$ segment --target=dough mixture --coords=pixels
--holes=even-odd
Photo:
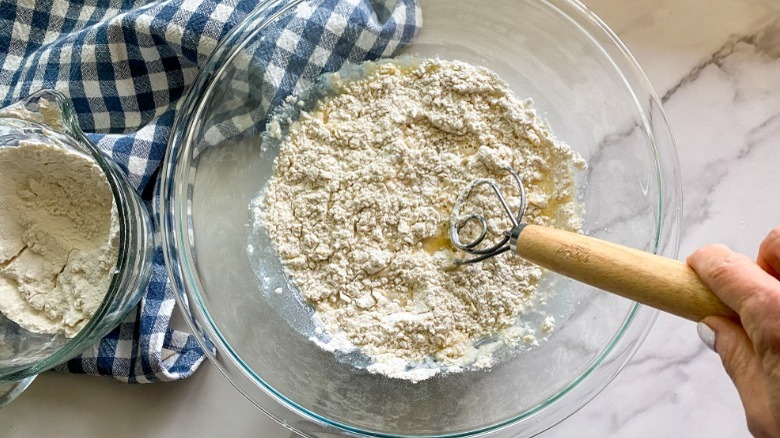
[[[535,292],[543,270],[518,257],[504,255],[452,269],[455,255],[448,238],[449,217],[458,197],[475,178],[493,178],[501,185],[513,210],[519,210],[519,192],[505,166],[516,169],[525,184],[529,202],[525,221],[577,231],[580,225],[571,167],[583,168],[586,163],[567,146],[557,141],[546,124],[533,110],[531,100],[519,101],[495,72],[459,61],[415,60],[368,63],[323,78],[331,94],[313,103],[297,117],[278,115],[269,122],[267,143],[281,143],[274,174],[255,211],[256,219],[263,222],[299,292],[316,310],[315,316],[327,336],[354,346],[373,360],[368,371],[418,381],[437,373],[434,368],[412,373],[408,364],[432,360],[450,371],[493,364],[489,356],[477,357],[475,343],[493,335],[503,336],[508,341],[534,343],[536,331],[551,332],[555,321],[548,317],[542,327],[525,327],[517,321],[519,315],[545,298]],[[487,188],[472,194],[464,211],[482,211],[494,238],[511,227],[496,197]],[[290,101],[289,106],[308,107],[304,101]]]
[[[74,337],[91,318],[102,302],[112,279],[118,256],[118,216],[111,189],[105,176],[93,159],[81,153],[37,142],[21,142],[19,147],[0,147],[0,268],[0,313],[30,332]]]

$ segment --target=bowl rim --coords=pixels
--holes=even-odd
[[[375,437],[391,437],[402,436],[369,431],[329,419],[300,406],[268,384],[251,369],[223,336],[201,297],[196,265],[188,239],[192,236],[187,217],[189,204],[186,198],[192,147],[190,139],[196,127],[191,122],[199,118],[212,87],[224,66],[228,65],[243,46],[261,31],[266,24],[306,0],[266,0],[229,33],[207,60],[188,93],[172,129],[162,171],[160,209],[164,259],[177,301],[185,313],[185,319],[211,361],[232,385],[261,410],[289,429],[301,433],[283,419],[284,413],[291,412],[331,431]],[[533,435],[549,428],[572,415],[603,390],[618,374],[628,362],[647,336],[659,311],[635,303],[628,312],[621,327],[601,353],[579,376],[545,401],[510,419],[471,431],[427,436],[444,437],[458,437],[483,435],[509,428],[530,420]],[[653,87],[632,54],[599,17],[578,0],[541,0],[545,5],[556,10],[593,39],[595,32],[612,46],[614,53],[628,69],[617,69],[631,76],[634,86],[624,77],[627,87],[633,92],[638,90],[649,96],[651,109],[657,111],[660,117],[645,119],[648,134],[659,128],[668,136],[669,148],[663,152],[670,156],[664,164],[674,176],[670,181],[661,181],[660,160],[657,141],[651,141],[656,160],[659,189],[659,209],[653,249],[657,254],[661,248],[672,257],[677,256],[681,223],[681,192],[678,161],[668,122]],[[580,396],[573,406],[567,406],[554,422],[533,429],[538,414],[573,394],[583,381],[594,376],[605,362],[616,362],[617,366],[586,394]],[[256,395],[236,381],[237,377],[245,379],[285,409],[281,411],[259,401]],[[663,205],[663,190],[671,190],[672,205]],[[625,345],[627,334],[631,334],[632,344]],[[217,358],[217,352],[230,360],[224,361]],[[194,301],[194,309],[189,306],[189,300]],[[670,234],[663,239],[663,232]]]

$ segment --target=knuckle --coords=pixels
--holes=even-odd
[[[724,244],[715,243],[714,244],[710,244],[703,246],[699,248],[692,253],[695,255],[702,255],[714,252],[719,252],[727,248]]]
[[[711,278],[717,283],[723,283],[732,281],[738,278],[743,274],[743,270],[746,264],[752,263],[752,261],[742,254],[734,253],[730,253],[722,257],[714,260],[710,264],[709,269]]]
[[[738,312],[744,320],[742,322],[748,332],[756,339],[752,339],[756,345],[767,345],[775,343],[780,344],[780,333],[774,333],[770,326],[776,325],[777,304],[774,300],[772,292],[759,287],[755,288],[745,289],[736,299]]]
[[[689,263],[699,266],[703,265],[715,255],[723,253],[727,251],[730,252],[730,251],[725,245],[719,244],[708,244],[697,249],[689,255],[687,259]]]

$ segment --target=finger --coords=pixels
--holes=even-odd
[[[757,263],[762,269],[774,277],[780,280],[780,226],[770,231],[761,244],[758,252]]]
[[[746,256],[734,252],[722,245],[709,245],[696,251],[688,257],[687,261],[707,286],[727,305],[737,312],[759,355],[764,358],[769,352],[773,356],[780,355],[780,282],[763,270]]]
[[[772,411],[768,391],[761,360],[754,350],[751,341],[742,326],[725,318],[717,317],[708,317],[702,321],[716,333],[715,348],[722,361],[724,367],[735,386],[745,409],[748,426],[752,434],[757,437],[776,436],[777,426]]]

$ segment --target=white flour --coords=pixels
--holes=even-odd
[[[77,152],[34,142],[25,142],[16,147],[0,147],[0,259],[0,313],[31,332],[75,336],[91,318],[103,300],[113,275],[118,255],[118,213],[107,179],[92,158]]]
[[[497,334],[511,343],[535,343],[537,330],[552,332],[555,319],[548,318],[543,327],[526,327],[516,318],[541,298],[535,292],[543,270],[519,258],[506,255],[451,270],[452,248],[447,237],[450,214],[459,195],[475,178],[495,178],[502,186],[514,211],[520,206],[517,188],[504,168],[507,164],[519,172],[528,193],[529,206],[525,218],[528,222],[579,231],[580,223],[575,207],[571,166],[584,167],[584,162],[566,146],[556,141],[545,122],[538,117],[528,101],[517,101],[507,85],[489,70],[461,62],[435,59],[414,62],[406,66],[388,62],[363,64],[358,71],[331,74],[326,80],[335,92],[292,121],[282,115],[269,122],[269,135],[281,139],[281,147],[267,191],[255,210],[256,220],[263,222],[298,290],[314,308],[324,330],[338,345],[354,345],[373,360],[368,371],[418,381],[437,373],[436,368],[412,369],[407,365],[433,359],[449,371],[492,365],[491,356],[475,349],[475,342]],[[468,208],[483,212],[494,237],[511,227],[496,198],[486,189],[471,195]]]

